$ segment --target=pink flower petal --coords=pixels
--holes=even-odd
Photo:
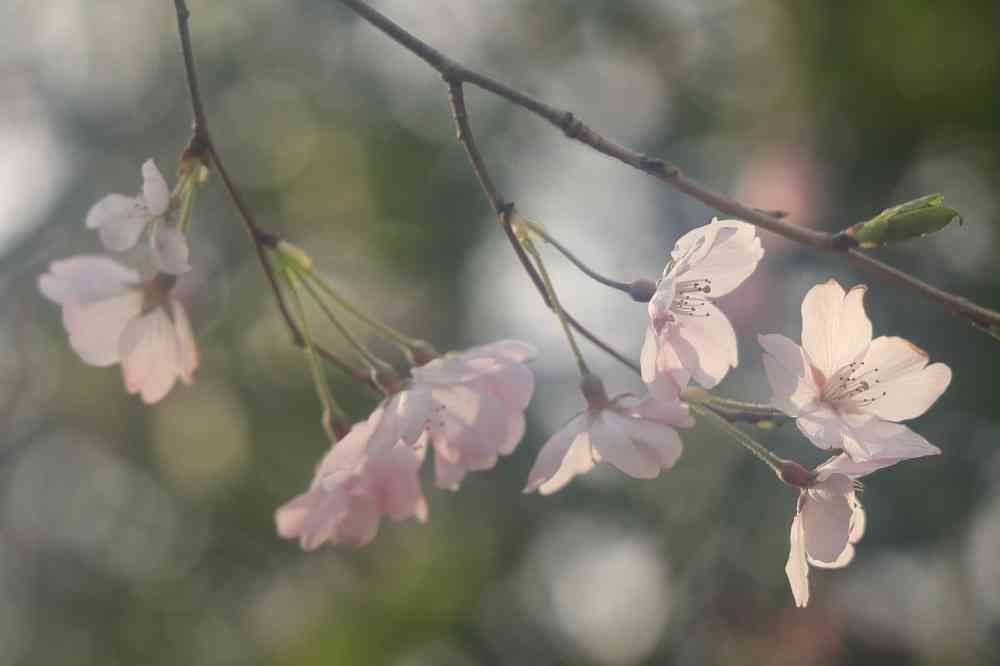
[[[89,228],[97,228],[101,241],[105,248],[112,251],[124,251],[136,245],[150,217],[149,212],[140,198],[132,198],[117,194],[110,194],[98,201],[88,212],[86,224]]]
[[[179,275],[192,270],[189,261],[189,248],[184,234],[175,226],[158,224],[150,238],[152,246],[151,253],[155,264],[160,271],[175,275]]]
[[[119,340],[119,351],[126,388],[129,393],[139,393],[145,403],[152,404],[164,398],[176,381],[179,371],[178,347],[173,324],[163,308],[157,307],[149,313],[133,319],[125,328]]]
[[[836,562],[848,545],[851,526],[852,509],[845,495],[809,493],[802,505],[801,511],[806,553],[810,561],[829,563]]]
[[[790,550],[785,569],[797,607],[807,607],[810,595],[808,579],[809,569],[806,557],[804,531],[801,515],[797,512],[791,524],[790,537]]]
[[[676,279],[691,280],[708,280],[711,286],[710,297],[715,298],[731,292],[752,274],[764,253],[754,226],[737,220],[713,220],[710,224],[685,234],[676,244],[671,256],[679,262],[675,273]]]
[[[171,310],[173,317],[174,330],[177,347],[178,371],[181,380],[189,385],[193,380],[193,374],[199,364],[198,349],[185,310],[179,301],[171,299]]]
[[[814,382],[808,359],[800,347],[784,336],[773,334],[757,336],[759,343],[766,352],[763,357],[764,366],[773,394],[771,402],[776,407],[790,416],[797,416],[803,411],[812,411],[819,396],[818,390]]]
[[[935,402],[950,384],[952,374],[949,367],[941,363],[926,366],[928,358],[926,353],[905,339],[897,337],[879,337],[872,342],[864,358],[865,370],[873,373],[879,382],[870,381],[871,389],[861,397],[871,398],[871,403],[863,408],[867,412],[891,421],[902,421],[920,416]]]
[[[684,367],[699,384],[707,389],[713,388],[723,379],[730,369],[738,365],[737,342],[735,333],[727,317],[714,304],[706,303],[700,307],[698,317],[679,317],[679,324],[671,338],[674,348]]]
[[[821,371],[824,378],[828,379],[838,370],[857,358],[871,343],[872,326],[864,311],[863,300],[866,289],[863,285],[854,287],[848,293],[833,279],[814,287],[808,292],[802,304],[802,345],[813,365]]]
[[[168,209],[170,196],[169,188],[163,176],[152,159],[148,159],[142,164],[143,186],[143,199],[152,217],[162,216]]]
[[[79,255],[52,262],[47,273],[39,277],[39,289],[46,298],[60,304],[87,304],[121,295],[128,290],[139,285],[140,277],[137,273],[104,256],[90,255]]]
[[[682,452],[679,436],[672,428],[648,420],[623,416],[609,409],[603,411],[590,427],[592,445],[601,458],[634,478],[648,479],[657,477],[662,469],[672,467]]]
[[[549,494],[558,490],[568,483],[574,476],[588,472],[595,465],[590,450],[590,440],[583,429],[587,426],[588,414],[584,412],[572,419],[549,439],[542,447],[529,475],[527,484],[523,492],[528,493],[538,490],[543,494]]]
[[[818,403],[812,412],[798,414],[796,424],[800,431],[816,446],[821,449],[840,449],[844,447],[845,432],[848,428],[841,420],[835,411],[823,403]]]
[[[69,303],[63,306],[63,324],[69,335],[70,345],[85,363],[101,367],[113,365],[120,360],[118,341],[122,333],[130,322],[139,316],[142,306],[142,294],[137,290],[130,290],[105,299],[80,305]]]

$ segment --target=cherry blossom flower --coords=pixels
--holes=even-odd
[[[885,336],[872,339],[872,325],[864,311],[863,300],[866,287],[856,286],[846,293],[836,281],[830,280],[809,290],[802,304],[802,347],[781,335],[761,335],[758,340],[765,351],[764,364],[773,393],[773,405],[795,419],[799,430],[820,449],[843,450],[855,460],[869,460],[878,449],[887,458],[894,454],[885,447],[893,448],[905,459],[907,450],[931,447],[922,437],[896,422],[914,418],[925,412],[947,388],[951,379],[951,369],[943,363],[928,364],[928,354],[903,338]]]
[[[48,272],[39,277],[39,288],[43,295],[62,306],[62,318],[71,346],[86,364],[104,367],[121,362],[125,386],[129,393],[138,393],[146,404],[157,402],[167,394],[177,379],[190,384],[198,362],[197,349],[186,313],[182,305],[172,294],[175,277],[163,274],[144,282],[137,273],[104,256],[81,255],[53,262]]]
[[[753,225],[738,221],[713,219],[711,223],[691,231],[679,239],[671,253],[671,259],[648,306],[649,322],[641,355],[642,376],[654,396],[668,401],[676,398],[692,379],[705,388],[712,388],[721,381],[730,369],[738,365],[737,342],[732,325],[713,300],[734,290],[753,272],[764,253]]]
[[[418,471],[424,456],[424,447],[414,448],[401,443],[374,455],[369,452],[369,441],[377,426],[369,420],[356,424],[344,438],[334,445],[321,461],[309,489],[280,507],[275,514],[278,534],[285,539],[297,538],[303,550],[310,551],[327,542],[364,546],[375,538],[382,515],[388,515],[397,522],[412,516],[422,523],[427,521],[427,505],[419,484]]]
[[[904,450],[880,444],[871,459],[861,462],[854,461],[846,454],[837,455],[816,468],[814,484],[801,490],[797,503],[795,516],[791,524],[790,551],[785,571],[797,606],[805,607],[809,600],[809,564],[825,569],[846,567],[854,557],[854,545],[862,538],[865,528],[865,513],[857,495],[857,479],[905,459],[937,454],[941,451],[927,443]]]
[[[524,492],[529,493],[538,490],[543,496],[558,491],[576,476],[587,473],[599,462],[606,461],[631,477],[645,479],[656,478],[662,469],[670,469],[682,453],[682,444],[675,427],[691,427],[694,423],[685,404],[676,399],[670,403],[650,397],[640,400],[629,394],[608,399],[601,384],[592,377],[584,382],[584,390],[588,398],[588,407],[572,419],[544,444],[530,473]]]
[[[525,426],[524,412],[534,391],[534,376],[524,363],[535,356],[536,350],[529,344],[513,340],[504,340],[440,357],[412,370],[412,380],[384,401],[368,419],[376,427],[371,437],[372,449],[387,450],[400,441],[414,447],[426,441],[435,449],[435,480],[439,487],[456,490],[467,472],[492,468],[500,455],[510,454],[523,437]]]
[[[173,274],[180,274],[190,270],[188,245],[181,230],[167,220],[171,196],[166,181],[152,159],[147,159],[142,166],[143,186],[141,194],[131,197],[120,194],[110,194],[98,201],[89,211],[86,218],[86,227],[97,230],[103,244],[108,250],[119,252],[133,248],[147,229],[150,247],[150,255],[157,270]]]

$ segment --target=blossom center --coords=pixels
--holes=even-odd
[[[836,371],[830,378],[820,382],[821,400],[842,409],[854,410],[866,407],[886,396],[886,391],[880,390],[879,367],[869,367],[864,361],[854,361]],[[821,380],[822,374],[814,371],[814,377]]]

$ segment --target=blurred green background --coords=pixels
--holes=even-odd
[[[82,222],[89,207],[106,192],[137,192],[141,162],[151,156],[170,174],[188,137],[190,118],[171,0],[13,0],[0,14],[0,664],[445,664],[993,664],[1000,654],[1000,414],[994,386],[1000,370],[997,342],[907,291],[874,281],[866,302],[877,334],[902,334],[954,369],[952,388],[912,427],[945,450],[941,457],[910,462],[865,479],[869,529],[850,568],[812,573],[813,605],[796,611],[783,573],[795,497],[765,467],[706,425],[684,434],[686,451],[675,470],[642,482],[602,468],[549,498],[519,494],[540,443],[581,407],[571,355],[496,226],[454,136],[444,86],[433,72],[331,0],[191,2],[193,35],[213,136],[263,224],[305,247],[333,280],[374,313],[446,350],[516,336],[541,348],[529,433],[515,454],[489,472],[472,474],[457,495],[426,486],[430,522],[384,523],[376,542],[361,550],[329,546],[309,555],[274,535],[273,510],[305,487],[325,446],[306,364],[289,343],[243,231],[217,180],[211,180],[195,209],[191,306],[203,357],[194,387],[178,387],[154,409],[125,394],[118,370],[86,367],[69,350],[56,306],[41,299],[34,284],[51,260],[100,248]],[[914,196],[940,190],[967,223],[877,255],[934,283],[998,308],[1000,240],[1000,48],[998,3],[589,0],[386,0],[374,5],[453,57],[566,109],[627,146],[675,161],[695,177],[752,205],[789,210],[794,223],[835,230]],[[502,192],[597,268],[620,279],[656,278],[676,237],[711,218],[712,212],[628,168],[567,140],[536,117],[470,89],[471,121]],[[723,303],[741,337],[741,363],[719,389],[725,396],[764,401],[769,396],[755,335],[771,331],[799,338],[799,303],[809,287],[833,275],[848,286],[873,276],[763,232],[766,256],[756,274]],[[637,359],[645,321],[644,308],[578,275],[549,253],[549,266],[569,310]],[[822,458],[791,426],[759,437],[782,454],[812,465]],[[630,373],[588,346],[585,352],[612,392],[641,388]],[[357,419],[374,406],[368,391],[331,372],[337,396]]]

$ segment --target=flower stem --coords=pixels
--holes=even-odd
[[[733,437],[739,443],[756,457],[769,466],[780,478],[785,461],[720,415],[706,405],[695,402],[689,402],[690,409],[700,416],[714,423],[719,429]]]
[[[340,438],[336,435],[338,429],[343,431],[342,427],[335,428],[332,420],[337,419],[338,425],[348,423],[347,416],[333,398],[332,394],[313,342],[314,338],[307,318],[303,301],[301,297],[300,288],[301,283],[298,277],[292,269],[284,266],[282,273],[290,288],[292,305],[303,331],[305,349],[315,387],[320,401],[323,407],[321,422],[331,442],[335,442]]]
[[[699,388],[687,388],[681,394],[681,398],[684,402],[703,404],[731,421],[741,421],[748,422],[763,428],[781,426],[790,419],[781,411],[768,405],[739,401],[721,397]]]
[[[614,280],[598,273],[587,265],[566,247],[554,238],[540,225],[522,217],[518,222],[543,239],[547,243],[551,245],[586,275],[600,283],[623,292],[631,293],[631,284]]]
[[[314,270],[303,271],[304,278],[327,295],[336,305],[368,326],[389,341],[395,344],[405,352],[409,352],[418,349],[426,349],[428,343],[411,338],[382,322],[368,315],[354,305],[324,278]]]
[[[541,258],[540,254],[529,237],[522,233],[518,233],[518,240],[524,248],[531,256],[535,263],[550,300],[553,311],[557,314],[577,363],[581,376],[586,377],[590,375],[589,369],[576,342],[565,313],[559,301],[548,273]]]
[[[391,366],[374,355],[364,344],[359,341],[339,319],[322,297],[310,280],[305,279],[310,273],[301,271],[295,264],[289,269],[292,270],[303,286],[334,326],[361,358],[374,375],[393,372]]]

